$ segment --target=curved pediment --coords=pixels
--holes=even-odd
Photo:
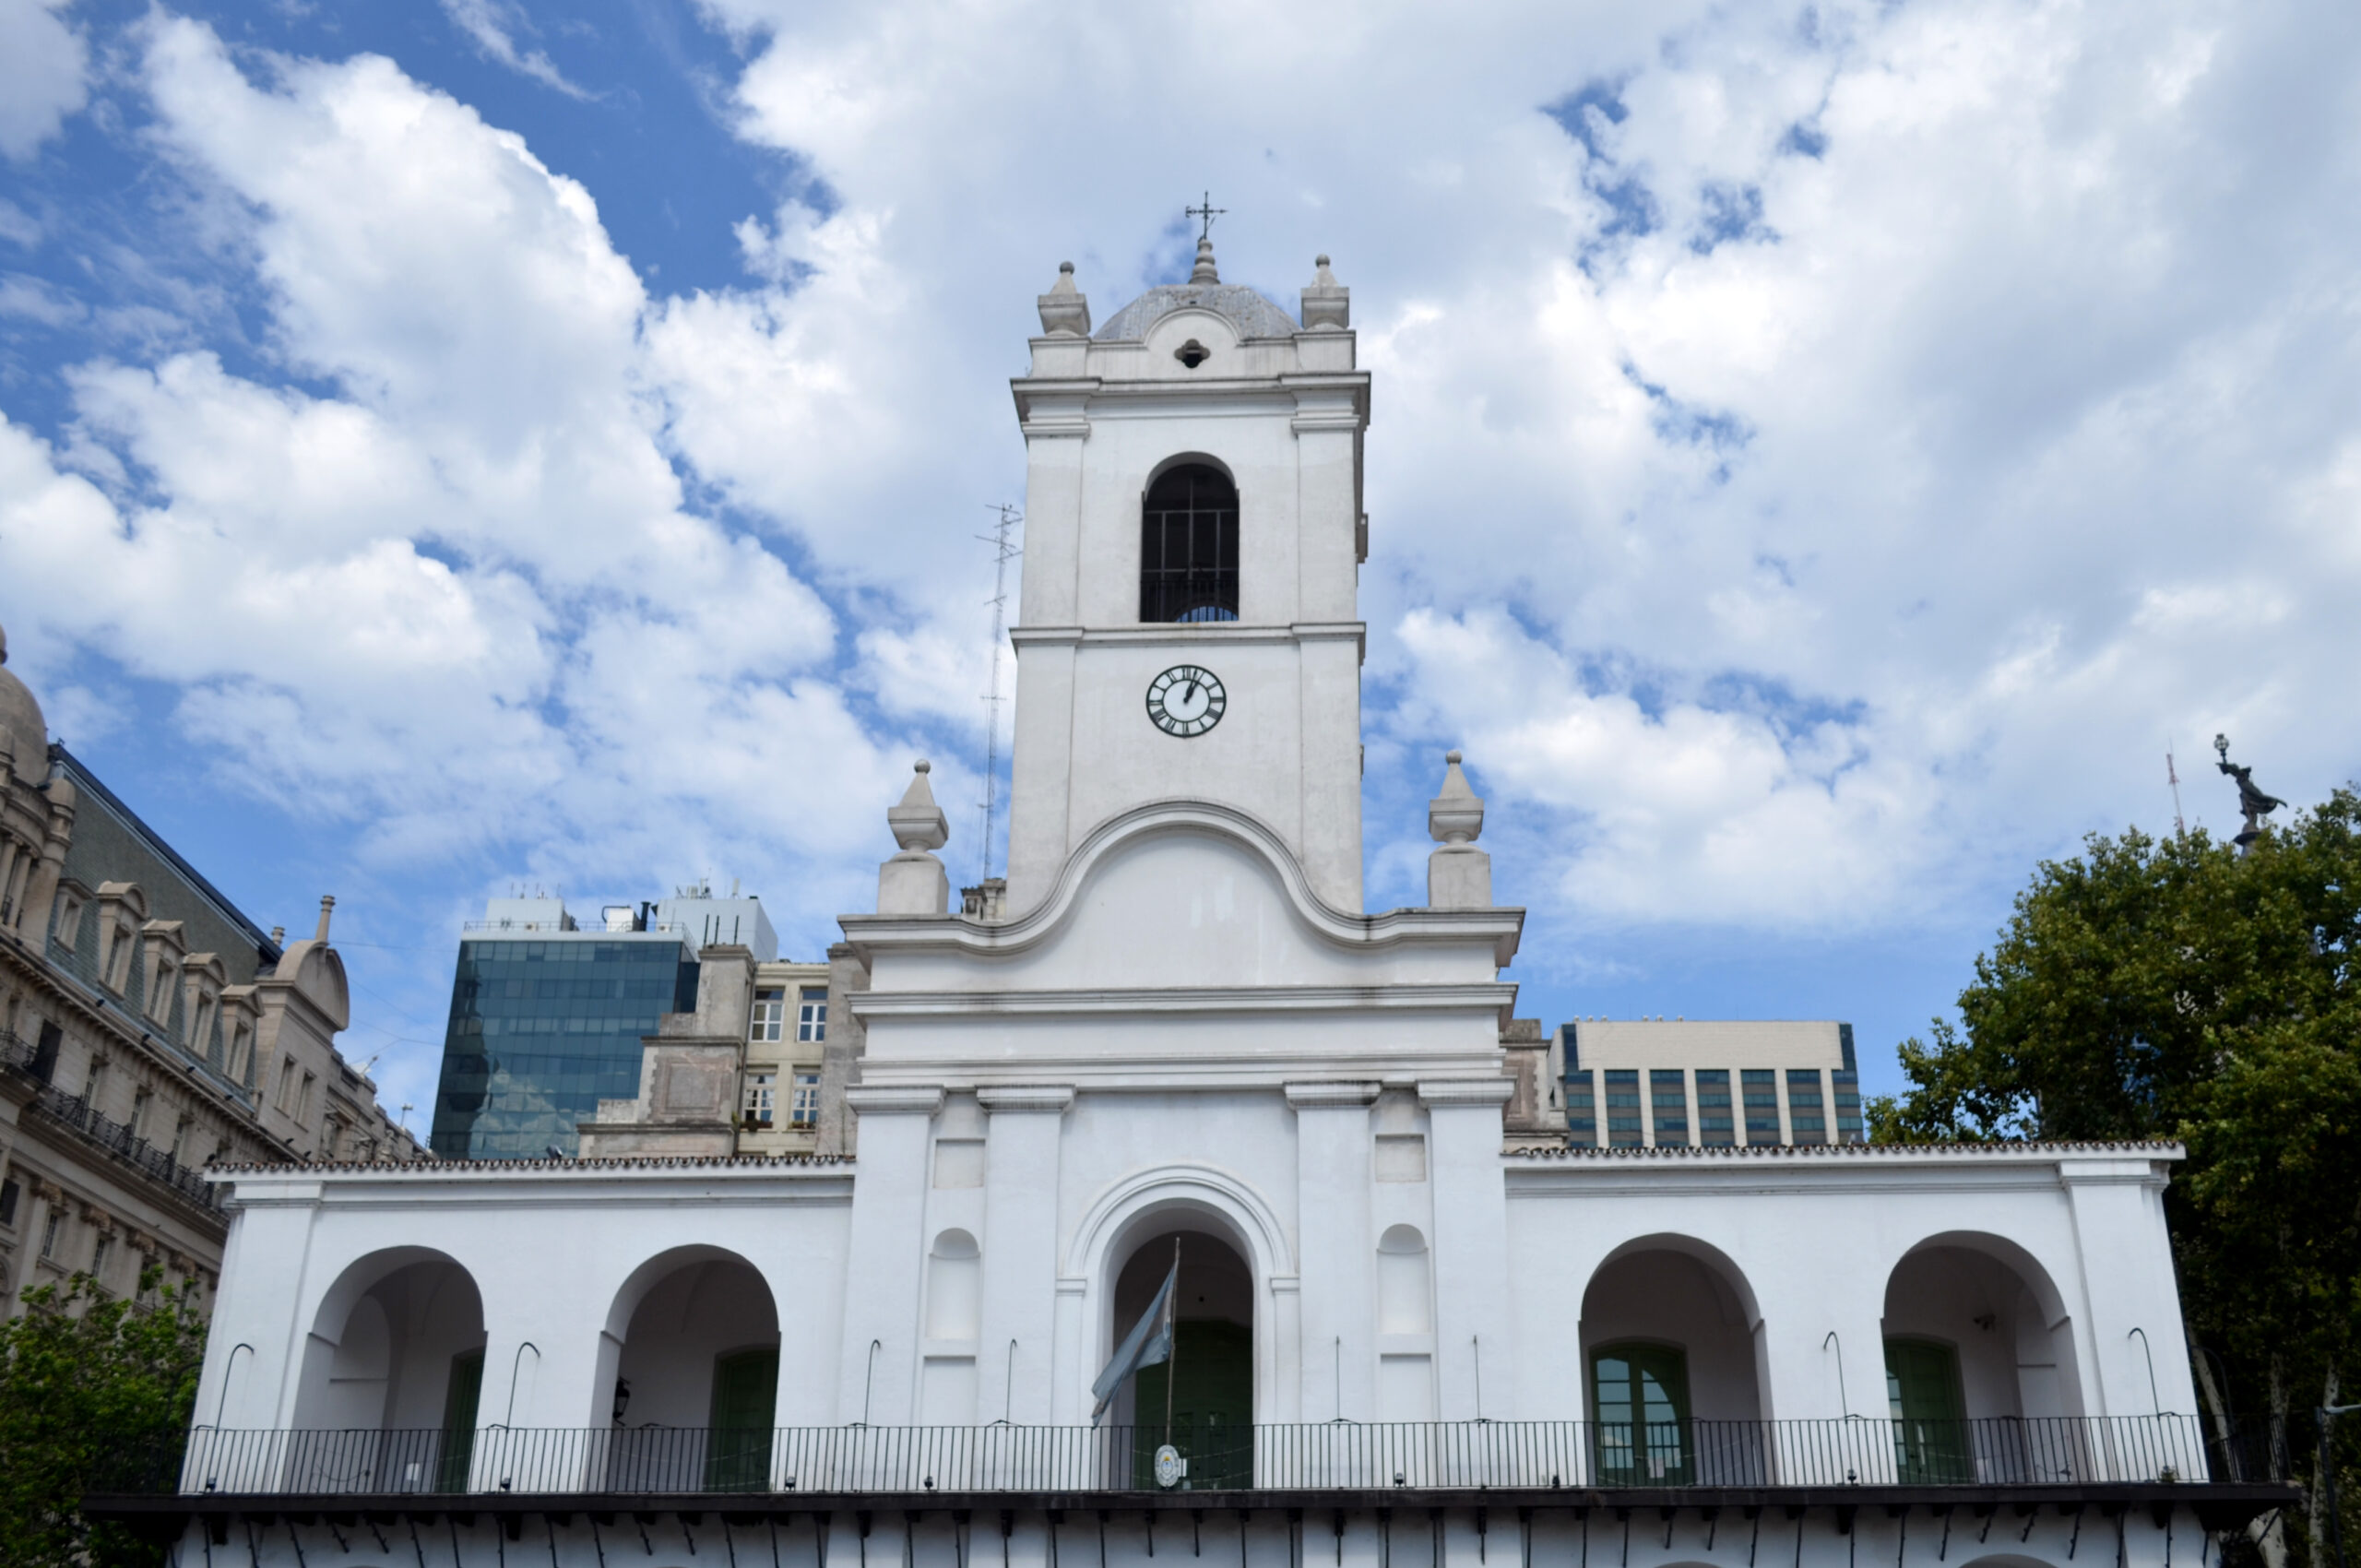
[[[1031,990],[1073,987],[1138,990],[1217,986],[1323,986],[1458,981],[1508,962],[1523,920],[1517,909],[1399,909],[1377,916],[1347,915],[1318,898],[1295,856],[1271,828],[1235,808],[1202,801],[1169,801],[1137,808],[1101,826],[1070,856],[1048,898],[1013,921],[995,925],[969,920],[847,916],[847,935],[877,954],[956,953],[961,959],[991,956],[991,984]]]

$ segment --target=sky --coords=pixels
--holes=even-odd
[[[1252,6],[449,0],[432,5],[0,0],[0,626],[58,737],[261,923],[305,931],[329,891],[356,1000],[343,1048],[425,1126],[460,923],[492,896],[546,887],[583,912],[706,878],[762,895],[789,954],[817,955],[842,911],[872,908],[887,808],[924,754],[952,820],[955,884],[979,873],[993,506],[1023,504],[1024,453],[1006,389],[1062,260],[1103,321],[1141,289],[1186,277],[1195,232],[1182,208],[1211,190],[1222,271],[1287,305],[1329,254],[1372,375],[1364,693],[1369,907],[1423,902],[1425,814],[1446,746],[1465,749],[1502,901],[1525,906],[1521,1016],[1845,1018],[1872,1092],[1898,1087],[1893,1046],[1947,1011],[2035,866],[2096,833],[2171,828],[2170,746],[2189,825],[2236,826],[2212,737],[2299,806],[2361,774],[2361,7],[2263,0],[1902,0],[1898,3]]]

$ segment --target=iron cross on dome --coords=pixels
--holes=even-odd
[[[1202,219],[1201,241],[1209,240],[1211,220],[1215,217],[1225,214],[1227,209],[1215,208],[1210,206],[1210,195],[1209,190],[1204,194],[1201,206],[1184,207],[1184,216]]]

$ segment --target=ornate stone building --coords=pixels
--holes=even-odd
[[[208,1304],[220,1267],[228,1220],[202,1170],[214,1162],[417,1159],[418,1146],[377,1105],[374,1084],[334,1049],[350,1012],[343,965],[328,939],[331,897],[323,899],[315,934],[292,944],[259,929],[61,745],[50,744],[41,707],[20,679],[0,667],[0,1301],[13,1314],[28,1290],[86,1272],[108,1291],[130,1290],[151,1264]]]

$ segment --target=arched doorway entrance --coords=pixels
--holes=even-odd
[[[1207,1222],[1190,1223],[1163,1215],[1149,1222],[1116,1277],[1109,1345],[1118,1343],[1153,1302],[1178,1257],[1173,1360],[1141,1370],[1117,1397],[1114,1419],[1130,1428],[1133,1485],[1152,1486],[1155,1451],[1169,1440],[1189,1463],[1184,1485],[1192,1491],[1251,1485],[1254,1408],[1254,1282],[1252,1269],[1237,1248]]]

